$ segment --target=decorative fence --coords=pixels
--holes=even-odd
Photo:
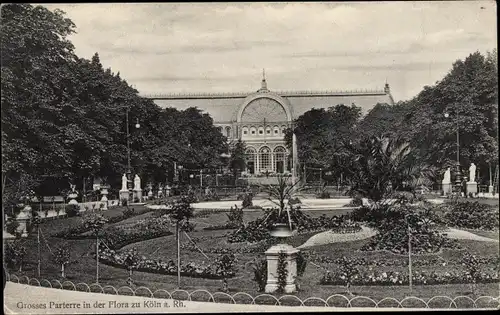
[[[498,309],[500,305],[500,297],[481,296],[474,299],[467,296],[458,296],[454,297],[444,296],[435,296],[426,300],[415,296],[409,296],[399,300],[392,297],[386,297],[378,301],[366,296],[348,296],[340,294],[333,294],[326,298],[312,297],[302,299],[294,295],[284,295],[279,297],[269,294],[261,294],[254,296],[244,292],[239,292],[232,294],[217,292],[212,293],[202,289],[189,292],[185,290],[178,289],[171,292],[163,289],[153,291],[145,286],[141,286],[134,288],[127,286],[122,286],[117,289],[112,285],[89,284],[81,282],[76,284],[70,281],[49,280],[45,279],[40,280],[23,276],[19,277],[13,274],[7,274],[7,281],[42,287],[76,291],[129,296],[140,296],[150,298],[171,299],[201,302],[235,304],[294,306],[335,307],[349,308],[353,307],[382,308],[416,308],[439,309]]]

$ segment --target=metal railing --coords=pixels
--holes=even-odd
[[[223,292],[212,292],[202,289],[195,290],[190,292],[185,290],[179,289],[171,291],[160,289],[154,291],[144,286],[133,287],[121,285],[118,289],[111,285],[102,285],[97,283],[89,284],[83,282],[75,283],[68,280],[64,281],[30,278],[26,276],[18,276],[14,274],[7,274],[7,281],[34,286],[84,292],[131,296],[140,296],[150,298],[187,300],[186,301],[236,304],[267,305],[315,307],[342,307],[347,308],[356,307],[379,308],[416,308],[439,309],[496,309],[500,307],[500,297],[486,296],[480,296],[474,299],[468,296],[436,296],[426,299],[413,296],[408,296],[402,299],[397,299],[393,297],[386,297],[378,300],[365,296],[351,296],[340,294],[333,294],[325,298],[315,297],[301,298],[290,294],[279,296],[265,293],[254,296],[245,292],[230,294]]]

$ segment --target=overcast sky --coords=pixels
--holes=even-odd
[[[432,85],[447,73],[456,59],[463,59],[477,49],[483,53],[496,47],[496,3],[491,1],[443,2],[296,3],[281,4],[251,3],[107,4],[64,4],[44,5],[50,9],[61,8],[76,25],[77,34],[71,36],[77,55],[88,59],[97,51],[105,68],[110,67],[143,94],[189,92],[228,92],[253,91],[258,90],[264,67],[269,90],[341,90],[382,88],[387,78],[396,101],[412,98],[426,85]]]

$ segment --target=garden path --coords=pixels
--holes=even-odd
[[[376,235],[376,231],[368,227],[362,226],[361,231],[354,233],[348,233],[342,234],[329,231],[322,232],[315,235],[310,238],[303,244],[297,248],[304,248],[308,247],[321,245],[335,243],[347,242],[365,239],[369,238]]]
[[[467,231],[451,228],[442,233],[446,233],[449,238],[456,239],[461,239],[472,240],[490,242],[499,242],[499,240],[481,236],[475,234]]]

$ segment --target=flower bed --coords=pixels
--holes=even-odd
[[[467,271],[454,271],[437,273],[433,271],[429,272],[415,271],[412,274],[412,284],[417,285],[457,284],[480,283],[494,283],[499,281],[498,274],[495,270],[491,269],[490,270],[481,272],[475,280]],[[351,278],[351,284],[356,285],[409,285],[409,278],[407,272],[385,272],[369,271],[367,272],[361,272]],[[333,272],[327,272],[321,279],[319,283],[323,285],[344,285],[346,282],[344,274]]]
[[[100,239],[108,246],[113,249],[117,249],[133,243],[155,238],[171,235],[174,234],[169,229],[169,222],[167,218],[162,217],[143,219],[130,224],[119,226],[112,226],[105,229],[99,233]],[[69,239],[93,239],[95,238],[94,234],[87,230],[86,232],[79,234],[72,235],[67,237]]]
[[[350,259],[354,265],[363,266],[390,267],[394,266],[399,267],[408,267],[408,259],[393,259],[375,260],[371,258],[359,257],[354,257]],[[427,257],[420,259],[414,257],[412,260],[412,266],[431,266],[440,265],[444,266],[451,265],[461,265],[462,263],[461,259],[446,260],[440,257]],[[310,260],[319,263],[334,264],[338,265],[342,263],[342,258],[334,258],[321,256],[313,252],[310,255]],[[500,265],[500,256],[481,257],[477,258],[479,263],[485,265]]]
[[[300,233],[319,232],[331,230],[335,233],[355,233],[361,231],[361,227],[358,222],[351,221],[349,215],[333,216],[329,217],[325,215],[314,218],[302,212],[299,207],[290,211],[290,215],[293,225],[297,227],[297,232]],[[271,237],[269,230],[274,221],[270,216],[269,210],[265,210],[264,216],[248,223],[246,226],[240,228],[229,235],[228,241],[232,243],[243,242],[249,242],[251,243],[261,241]]]
[[[52,237],[55,237],[67,239],[80,239],[83,237],[80,235],[91,230],[83,224],[83,223],[75,227],[66,229],[62,231],[52,234]],[[131,217],[141,215],[145,213],[152,212],[153,210],[146,208],[142,209],[133,211],[125,209],[121,215],[110,218],[108,218],[108,224],[119,223],[117,222],[123,221]]]
[[[236,229],[240,227],[240,226],[234,223],[230,222],[227,223],[222,225],[218,225],[210,226],[203,228],[203,230],[221,230]]]
[[[476,201],[454,201],[440,205],[441,211],[444,211],[444,220],[448,226],[471,229],[486,230],[494,230],[499,228],[499,211],[498,207],[494,207],[489,205],[483,204]]]
[[[211,279],[218,279],[231,278],[235,276],[235,271],[230,271],[225,273],[221,272],[220,268],[217,268],[218,262],[221,258],[219,258],[215,264],[199,264],[191,262],[185,265],[181,265],[181,275],[187,277]],[[169,275],[177,275],[177,267],[174,261],[170,260],[166,262],[159,260],[148,259],[142,255],[135,264],[134,270],[151,273],[155,273]],[[128,269],[129,267],[126,263],[127,253],[119,253],[114,250],[109,249],[105,247],[100,247],[99,254],[99,259],[102,263],[119,268]]]
[[[262,253],[266,251],[269,247],[276,244],[279,240],[275,238],[270,238],[245,246],[241,246],[234,244],[220,244],[213,247],[204,247],[203,250],[205,253],[220,254],[226,254],[233,253],[237,254],[258,253]],[[197,247],[191,242],[188,242],[181,244],[181,249],[190,251],[195,252],[199,251]],[[198,243],[201,240],[198,238],[193,238],[194,242]],[[211,239],[226,239],[223,237],[211,237]],[[230,246],[232,245],[236,245],[238,246]],[[206,236],[204,239],[207,240]],[[213,242],[217,242],[216,240]]]
[[[378,234],[371,238],[369,242],[360,249],[363,251],[367,251],[386,250],[398,254],[404,254],[408,252],[408,233],[405,226],[397,226],[391,231],[386,232],[382,234]],[[450,239],[436,231],[429,231],[421,231],[412,235],[411,239],[412,251],[414,254],[427,253],[434,253],[438,252],[443,248],[460,248],[456,240]]]
[[[211,215],[211,214],[215,214],[219,213],[228,212],[231,210],[227,209],[201,209],[199,210],[195,210],[193,216],[194,217],[201,218],[205,218]]]

